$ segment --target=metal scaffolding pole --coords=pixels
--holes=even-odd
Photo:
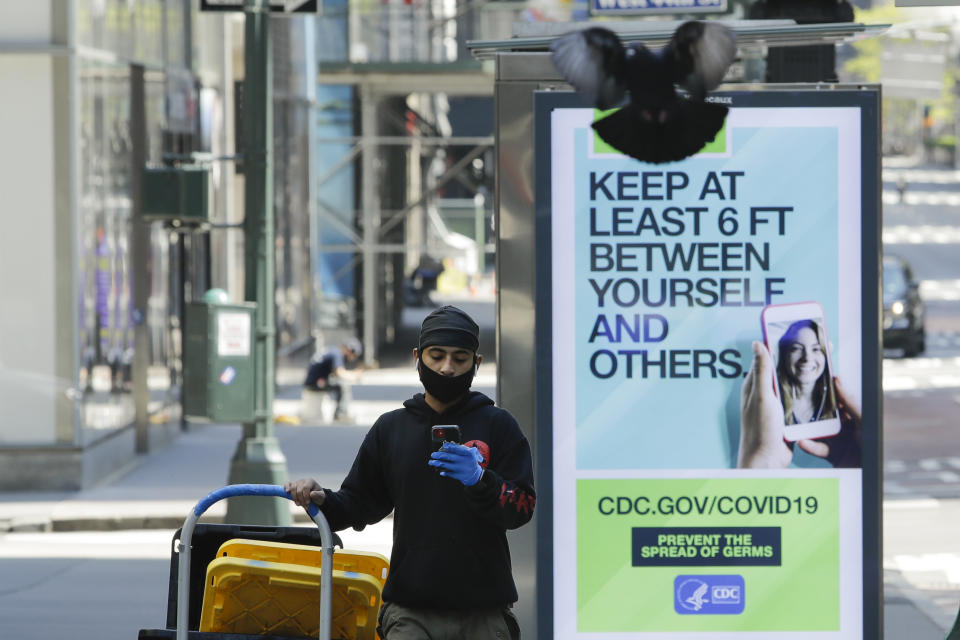
[[[376,336],[377,298],[377,284],[376,245],[379,239],[378,233],[380,205],[376,169],[377,98],[368,85],[361,85],[361,113],[362,155],[361,169],[362,203],[363,315],[363,339],[365,364],[372,365],[377,354]]]

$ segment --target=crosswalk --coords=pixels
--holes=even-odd
[[[110,531],[32,532],[0,533],[0,560],[15,558],[74,558],[105,559],[169,559],[174,531],[166,529],[131,529]],[[389,557],[392,545],[393,518],[389,517],[377,523],[366,527],[363,531],[347,530],[340,534],[344,542],[350,549],[373,552]]]
[[[886,161],[883,171],[883,181],[895,183],[902,177],[906,184],[934,184],[953,185],[960,184],[960,170],[954,170],[943,168],[893,167]]]
[[[889,497],[922,496],[933,498],[960,498],[960,456],[945,456],[940,458],[929,458],[908,461],[900,460],[887,460],[884,464],[884,494]]]
[[[884,227],[882,234],[883,245],[918,244],[960,244],[960,227],[941,225],[893,225]]]
[[[954,623],[960,599],[960,554],[951,552],[902,554],[885,555],[883,560],[885,592],[898,594],[902,598],[908,598],[923,614],[937,625],[941,631],[936,637],[939,640]]]
[[[932,206],[956,206],[960,205],[960,193],[944,191],[914,191],[906,190],[902,197],[896,191],[884,190],[882,194],[882,198],[883,204],[888,205],[898,204]]]
[[[957,388],[960,394],[960,357],[925,357],[921,358],[885,358],[883,362],[883,389],[885,394],[893,394],[938,389]],[[960,345],[960,335],[952,333],[946,334],[930,334],[927,339],[928,352],[938,349],[949,350]]]

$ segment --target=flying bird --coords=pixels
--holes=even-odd
[[[728,109],[724,106],[703,101],[708,92],[719,85],[736,55],[735,35],[729,28],[717,22],[687,21],[679,26],[666,46],[654,52],[638,42],[625,47],[616,33],[606,28],[594,27],[568,33],[556,39],[551,45],[553,63],[565,80],[600,109],[623,108],[593,123],[593,127],[604,141],[623,153],[643,162],[658,163],[677,161],[694,154],[714,138],[723,125]],[[685,90],[684,95],[677,91],[676,85]]]

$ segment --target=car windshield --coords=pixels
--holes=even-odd
[[[898,263],[885,263],[883,269],[883,287],[884,293],[896,295],[905,293],[907,286],[906,278],[903,270]]]

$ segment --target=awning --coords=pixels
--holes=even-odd
[[[638,42],[653,48],[660,47],[667,43],[675,30],[684,21],[587,21],[570,23],[544,22],[516,23],[514,27],[514,37],[506,40],[469,41],[465,44],[477,59],[488,59],[501,52],[526,52],[547,51],[550,43],[557,37],[571,31],[596,26],[601,26],[616,32],[624,43]],[[792,20],[740,20],[736,21],[721,21],[736,33],[738,48],[835,44],[879,35],[890,28],[890,24],[837,23],[797,24]]]

